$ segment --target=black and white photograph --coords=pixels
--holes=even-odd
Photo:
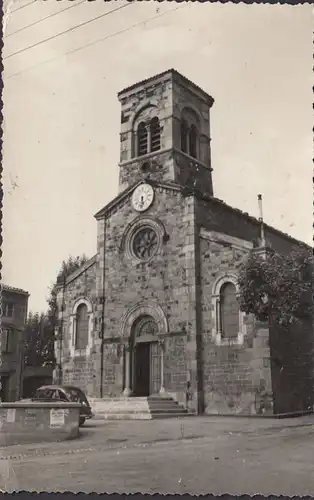
[[[150,494],[314,495],[313,455],[314,419],[313,98],[313,7],[309,4],[260,4],[178,1],[3,0],[2,198],[0,415],[0,492],[146,493]]]

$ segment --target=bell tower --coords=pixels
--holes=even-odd
[[[118,95],[121,107],[120,157],[119,188],[120,192],[143,178],[150,178],[160,182],[172,183],[186,187],[194,187],[209,195],[213,195],[210,141],[210,110],[214,102],[213,98],[189,80],[176,71],[172,69],[124,89]]]

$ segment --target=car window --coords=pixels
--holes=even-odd
[[[66,395],[63,391],[59,390],[58,392],[59,396],[59,398],[62,402],[63,401],[67,402],[68,400],[67,396]]]
[[[38,390],[35,394],[35,395],[34,399],[41,400],[46,399],[50,399],[52,398],[53,390],[49,389],[41,389],[43,390]]]
[[[57,390],[53,390],[52,392],[51,399],[55,400],[59,400],[60,399],[59,396],[59,391]]]
[[[86,397],[83,392],[78,389],[67,389],[66,392],[68,394],[70,401],[84,403],[85,403],[86,405],[87,401]]]

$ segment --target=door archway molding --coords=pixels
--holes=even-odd
[[[155,321],[158,327],[158,337],[169,333],[169,328],[167,319],[165,314],[161,307],[157,304],[149,301],[144,303],[142,302],[137,303],[126,312],[122,319],[120,331],[120,338],[126,340],[130,340],[134,324],[137,319],[142,316],[151,316]]]

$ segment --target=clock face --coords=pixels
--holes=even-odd
[[[133,193],[132,199],[132,203],[133,207],[136,211],[142,212],[148,209],[152,203],[154,198],[154,191],[151,185],[149,184],[142,184],[137,187]]]

